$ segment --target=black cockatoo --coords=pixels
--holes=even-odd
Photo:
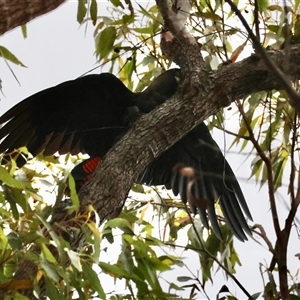
[[[86,176],[93,172],[98,163],[129,128],[130,124],[142,113],[147,113],[175,94],[180,80],[180,69],[171,69],[157,77],[143,93],[133,93],[117,78],[109,73],[103,73],[99,75],[89,75],[74,80],[68,81],[35,94],[22,101],[0,117],[0,123],[5,125],[0,129],[0,153],[4,153],[2,161],[5,162],[10,154],[14,156],[15,150],[25,145],[33,157],[42,152],[45,156],[52,155],[57,152],[61,154],[69,153],[76,154],[80,152],[89,154],[91,158],[74,168],[72,173],[79,186]],[[212,228],[218,237],[222,238],[215,211],[214,204],[218,200],[226,221],[236,237],[243,241],[247,239],[245,233],[251,234],[244,215],[252,220],[251,215],[237,180],[233,172],[216,143],[212,138],[205,124],[201,123],[185,136],[147,166],[139,178],[140,182],[150,185],[164,185],[168,188],[172,188],[175,195],[179,194],[184,202],[188,201],[193,212],[199,213],[204,226],[209,227],[208,220],[210,220]],[[195,173],[193,177],[192,187],[190,187],[191,179],[182,172],[181,166],[192,168]],[[21,166],[27,161],[19,155],[16,159],[18,165]]]

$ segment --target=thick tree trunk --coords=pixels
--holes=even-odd
[[[27,23],[31,20],[35,18],[53,10],[66,1],[67,0],[0,0],[0,35],[1,35],[10,30],[18,26],[23,25]]]

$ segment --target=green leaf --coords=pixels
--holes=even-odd
[[[261,292],[256,292],[258,293],[253,294],[251,298],[254,300],[258,299],[261,294]]]
[[[206,19],[210,19],[214,21],[219,21],[223,19],[218,15],[212,12],[198,12],[196,13],[198,17]]]
[[[294,0],[294,11],[298,11],[298,7],[300,3],[300,0]]]
[[[187,276],[178,276],[177,279],[179,282],[186,282],[192,280],[196,280],[194,278]]]
[[[111,228],[107,229],[106,229],[102,231],[102,238],[107,240],[108,242],[108,243],[112,244],[114,241],[114,236],[113,236]]]
[[[265,12],[267,10],[269,3],[269,1],[267,0],[257,0],[258,6],[260,12]]]
[[[146,7],[144,7],[137,2],[138,7],[139,5],[140,10],[139,12],[143,15],[150,19],[155,20],[153,21],[157,21],[157,14],[155,13],[156,14],[150,13],[153,11],[146,9],[144,8]]]
[[[300,15],[298,15],[297,14],[296,19],[294,26],[294,37],[297,41],[300,37]]]
[[[159,285],[157,282],[156,273],[151,266],[147,260],[140,257],[138,259],[136,258],[138,264],[138,268],[141,272],[143,275],[144,280],[146,280],[152,289],[159,289]]]
[[[90,12],[91,18],[93,22],[93,25],[95,25],[97,21],[97,2],[96,0],[92,0],[90,8]]]
[[[142,281],[142,279],[138,276],[133,273],[129,273],[127,272],[122,268],[115,265],[109,264],[104,262],[100,262],[99,265],[103,270],[105,272],[112,275],[116,278],[122,278],[131,279],[137,282]]]
[[[116,39],[116,31],[115,27],[110,26],[101,31],[97,38],[96,49],[97,54],[100,56],[100,60],[101,59],[105,57],[112,51],[113,51],[113,46]]]
[[[184,264],[181,258],[179,256],[179,258],[168,255],[169,256],[164,255],[162,256],[160,256],[159,259],[165,264],[171,266],[175,265],[181,267],[185,266],[184,265]]]
[[[280,26],[276,25],[268,25],[267,28],[271,31],[277,34],[279,32],[280,28]]]
[[[258,181],[260,175],[263,167],[263,162],[260,157],[256,157],[251,164],[252,166],[252,172],[249,178],[252,178],[250,177],[255,176],[256,181]]]
[[[5,203],[5,198],[3,192],[0,192],[0,203],[3,204]],[[0,209],[0,214],[5,214],[5,212],[8,213],[4,210],[1,210],[1,207]],[[5,215],[8,216],[9,216],[9,214]]]
[[[44,271],[47,276],[45,277],[50,278],[54,281],[57,282],[60,280],[58,279],[60,279],[58,274],[54,267],[46,261],[44,260],[43,259],[40,263],[40,265]]]
[[[153,30],[151,28],[147,27],[145,28],[134,28],[133,30],[138,33],[143,34],[148,34],[153,35]]]
[[[126,220],[122,218],[115,218],[110,220],[106,223],[106,227],[117,228],[127,228],[132,229],[132,227],[130,223]]]
[[[27,36],[27,28],[26,24],[24,25],[22,25],[21,28],[23,36],[26,40]]]
[[[42,250],[42,254],[44,259],[45,259],[49,262],[55,264],[57,264],[57,261],[50,250],[49,249],[45,244],[41,244]]]
[[[78,0],[78,5],[77,16],[77,20],[79,23],[80,24],[82,23],[86,15],[87,10],[86,5],[86,0]]]
[[[102,299],[106,299],[106,295],[102,287],[99,279],[99,275],[93,270],[92,266],[91,266],[84,262],[82,262],[82,266],[84,277],[84,278],[93,289],[95,291],[98,293],[98,297]]]
[[[153,76],[153,71],[155,70],[150,71],[152,72],[147,72],[144,76],[140,78],[139,82],[135,91],[136,92],[140,92],[144,90],[151,82],[151,80]],[[147,62],[147,57],[145,57],[142,62],[143,65],[147,65],[149,62],[148,60]],[[151,61],[151,58],[150,59]]]
[[[46,294],[49,298],[50,299],[62,299],[62,294],[61,296],[58,290],[51,280],[49,279],[49,275],[48,273],[46,277],[45,275],[45,280]]]
[[[288,160],[289,156],[288,152],[284,149],[283,149],[280,154],[280,158],[279,156],[280,161],[273,167],[274,173],[274,180],[275,190],[277,190],[282,184],[282,180],[284,172],[285,167]]]
[[[20,294],[21,293],[16,293],[15,295],[14,293],[13,299],[16,300],[28,300],[28,297],[25,296]]]
[[[204,282],[205,282],[212,279],[211,276],[211,270],[213,266],[214,261],[212,257],[206,252],[202,252],[200,255],[200,259],[202,272],[202,277]],[[214,257],[216,257],[217,253],[220,248],[221,243],[220,241],[213,232],[212,232],[205,243],[205,249],[207,246],[207,251]]]
[[[268,10],[273,11],[278,11],[283,12],[284,10],[282,6],[278,5],[274,4],[276,5],[269,5],[267,8]]]
[[[137,193],[141,193],[143,194],[145,193],[143,185],[139,184],[133,184],[131,188],[132,191]]]
[[[22,248],[22,242],[18,234],[14,232],[10,232],[7,236],[7,237],[9,244],[13,250],[21,250]]]
[[[98,263],[100,255],[101,247],[101,245],[102,237],[100,233],[99,228],[94,222],[88,222],[87,227],[88,225],[89,230],[88,233],[89,235],[91,230],[92,234],[92,236],[93,238],[91,242],[93,245],[94,249],[93,256],[94,262],[96,262]]]
[[[148,66],[155,63],[156,62],[156,58],[152,56],[149,56],[149,55],[145,57],[144,58],[142,61],[142,65],[147,66]],[[152,72],[148,72],[146,75],[150,74],[149,75],[150,79],[152,75],[151,76]],[[139,86],[141,82],[139,82],[138,86]],[[145,85],[143,89],[146,87]],[[149,85],[148,83],[147,87]]]
[[[80,272],[82,272],[82,267],[79,254],[77,252],[70,250],[66,250],[67,253],[73,266]]]
[[[17,206],[17,204],[22,208],[24,212],[26,212],[30,211],[30,207],[27,205],[27,201],[23,192],[21,189],[18,189],[6,186],[4,190],[6,199],[10,205],[14,218],[18,219],[19,217],[19,212]]]
[[[0,56],[9,61],[17,65],[24,67],[26,67],[17,57],[6,48],[2,46],[0,46]]]
[[[1,252],[7,249],[8,239],[8,238],[4,233],[2,228],[0,226],[0,246]]]
[[[125,8],[121,2],[120,0],[110,0],[111,3],[116,7],[121,7],[122,9],[126,9]]]
[[[183,291],[186,289],[184,288],[179,286],[172,282],[171,281],[169,288],[171,291],[173,289],[177,291]]]
[[[19,189],[24,189],[24,185],[19,181],[12,177],[8,171],[4,168],[1,165],[0,167],[0,180],[5,184],[11,187]]]
[[[134,15],[132,14],[126,15],[128,14],[122,16],[122,24],[127,25],[128,25],[134,22]]]
[[[42,222],[44,226],[48,231],[55,244],[59,253],[59,256],[62,262],[63,261],[65,260],[65,253],[63,247],[64,247],[58,235],[55,233],[50,224],[39,215],[36,215],[37,218]]]
[[[133,259],[132,251],[132,247],[124,238],[124,236],[128,236],[125,233],[122,237],[122,250],[119,256],[118,262],[119,262],[123,265],[124,269],[125,270],[129,273],[133,272],[133,271],[135,267]]]
[[[72,213],[74,211],[78,211],[79,209],[79,205],[80,205],[78,196],[76,190],[76,186],[75,181],[71,173],[70,172],[68,179],[68,184],[70,191],[70,197],[72,201],[73,206],[70,208],[69,213]]]

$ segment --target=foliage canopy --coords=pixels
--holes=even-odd
[[[226,278],[230,277],[248,298],[282,299],[282,280],[278,286],[277,276],[278,270],[270,263],[261,265],[264,288],[260,291],[247,291],[234,275],[236,267],[242,264],[235,249],[233,237],[226,224],[222,224],[224,240],[220,242],[212,231],[208,233],[197,218],[191,218],[185,206],[165,189],[159,187],[149,188],[134,184],[126,206],[120,216],[101,225],[98,219],[86,221],[76,214],[79,204],[72,179],[68,178],[71,167],[83,158],[67,156],[53,159],[37,158],[18,171],[14,163],[8,168],[0,167],[0,213],[1,217],[0,238],[0,290],[7,294],[4,299],[27,299],[22,294],[23,289],[33,289],[38,299],[41,291],[50,299],[169,299],[183,296],[189,299],[220,296],[206,294],[206,283],[213,280],[215,272],[224,272]],[[207,120],[208,126],[226,131],[234,137],[231,147],[236,146],[251,159],[255,153],[248,176],[255,179],[260,186],[267,185],[272,205],[279,189],[285,196],[285,202],[291,205],[287,222],[297,230],[297,225],[293,223],[298,203],[298,124],[297,110],[291,104],[288,93],[282,89],[273,89],[250,94],[236,102],[230,111],[223,109]],[[109,16],[102,16],[96,0],[78,0],[77,21],[83,25],[94,26],[95,52],[100,66],[109,66],[109,71],[116,74],[129,88],[138,92],[143,90],[158,74],[171,67],[172,63],[163,53],[160,46],[160,36],[163,20],[156,5],[150,2],[146,6],[128,1],[111,0],[108,6]],[[198,40],[208,73],[248,56],[252,49],[252,41],[227,1],[193,1],[187,22],[187,28]],[[263,47],[278,51],[297,44],[299,37],[299,1],[295,1],[285,8],[278,4],[258,0],[250,3],[234,1]],[[67,181],[71,190],[72,205],[68,212],[73,214],[74,227],[65,222],[56,225],[67,235],[57,235],[49,224],[50,216],[61,214],[61,205]],[[190,251],[198,256],[199,273],[188,276],[178,276],[175,281],[168,281],[168,276],[175,268],[190,269],[184,258]],[[18,269],[20,261],[35,262],[38,270],[34,280],[18,280],[13,276]],[[253,226],[253,236],[273,254],[284,245],[270,240],[261,226]],[[80,230],[84,236],[84,242],[79,249],[71,249],[68,232],[80,234]],[[292,282],[289,286],[290,299],[300,299],[298,278],[290,274]],[[24,66],[9,50],[1,45],[0,52],[1,57],[16,64]],[[122,291],[106,289],[104,283],[109,276],[118,286],[122,281]],[[226,121],[232,118],[239,119],[237,132],[229,132],[226,127]],[[224,285],[219,293],[227,292],[226,299],[236,299]],[[109,255],[118,245],[118,256],[112,259]],[[294,90],[299,90],[297,79],[292,82]],[[45,278],[44,284],[45,292],[39,284],[40,278]],[[285,177],[289,179],[288,187],[282,184]],[[88,214],[93,215],[95,211],[90,206]],[[284,227],[288,237],[290,228]],[[49,206],[49,197],[55,208]]]

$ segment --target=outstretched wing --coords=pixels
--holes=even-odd
[[[55,152],[76,154],[80,152],[92,155],[104,155],[113,145],[117,137],[127,130],[122,121],[128,107],[134,105],[135,94],[128,90],[120,80],[110,73],[103,73],[99,75],[90,75],[66,82],[33,95],[22,101],[0,117],[0,124],[6,123],[0,130],[0,140],[3,139],[0,145],[0,153],[9,154],[19,147],[26,146],[31,154],[35,156],[41,152],[46,156],[54,154]]]
[[[242,241],[247,240],[245,233],[251,234],[250,230],[247,224],[245,216],[252,220],[251,214],[248,207],[238,182],[232,170],[218,146],[212,138],[205,124],[202,123],[194,129],[155,160],[147,166],[143,173],[139,176],[139,181],[148,185],[165,185],[167,188],[172,189],[175,195],[179,195],[184,203],[189,202],[190,207],[195,214],[199,213],[202,222],[206,228],[209,228],[209,220],[216,235],[222,240],[222,236],[215,211],[215,202],[218,200],[225,219],[228,225],[236,237]],[[79,164],[72,170],[72,174],[75,180],[77,192],[90,177],[101,160],[99,157],[93,157]]]
[[[25,145],[34,157],[42,151],[45,155],[51,155],[56,152],[76,154],[80,152],[87,153],[93,157],[98,156],[102,157],[106,154],[116,141],[128,128],[123,124],[128,122],[129,107],[136,105],[141,113],[146,113],[169,98],[176,92],[180,75],[180,69],[173,69],[162,74],[142,93],[137,96],[127,89],[120,80],[113,75],[108,73],[87,76],[71,81],[66,82],[38,93],[24,100],[0,117],[0,124],[5,124],[0,130],[0,153],[11,154],[16,149]],[[175,194],[180,194],[184,202],[188,201],[193,211],[199,213],[203,223],[207,228],[209,219],[216,234],[221,238],[221,234],[214,207],[215,201],[219,200],[225,219],[235,235],[242,240],[247,239],[245,232],[250,234],[244,214],[251,219],[250,213],[241,190],[233,172],[203,123],[202,123],[150,164],[140,176],[140,180],[146,184],[158,185],[162,184],[172,188]],[[190,179],[178,168],[178,164],[192,168],[197,174]],[[19,161],[19,165],[23,165],[25,161]]]
[[[245,232],[251,234],[250,230],[245,219],[245,215],[252,220],[250,212],[238,182],[232,170],[218,146],[212,138],[205,124],[201,123],[189,133],[175,144],[168,150],[150,164],[140,176],[140,181],[148,185],[160,185],[164,184],[167,188],[172,188],[175,195],[179,194],[184,203],[189,202],[191,208],[194,213],[199,213],[203,225],[208,228],[208,219],[209,220],[216,235],[221,239],[222,235],[219,227],[215,210],[215,201],[218,200],[227,223],[236,237],[243,241],[247,239]],[[192,175],[186,175],[183,167],[188,167],[192,168]]]
[[[231,168],[222,153],[220,149],[211,136],[205,124],[201,123],[173,146],[150,164],[140,176],[139,180],[143,183],[150,185],[164,185],[168,188],[172,188],[175,195],[180,194],[181,198],[185,203],[188,201],[194,213],[198,212],[204,226],[209,227],[208,220],[209,220],[216,235],[221,239],[222,235],[219,227],[215,210],[215,202],[218,201],[222,210],[227,223],[236,237],[242,240],[247,240],[245,233],[251,234],[250,230],[247,224],[244,214],[252,220],[251,215],[238,182]],[[180,69],[172,69],[160,75],[137,99],[136,102],[140,112],[146,113],[165,101],[173,95],[177,91],[178,82],[181,78]],[[189,166],[192,170],[193,176],[186,175],[185,168]]]

